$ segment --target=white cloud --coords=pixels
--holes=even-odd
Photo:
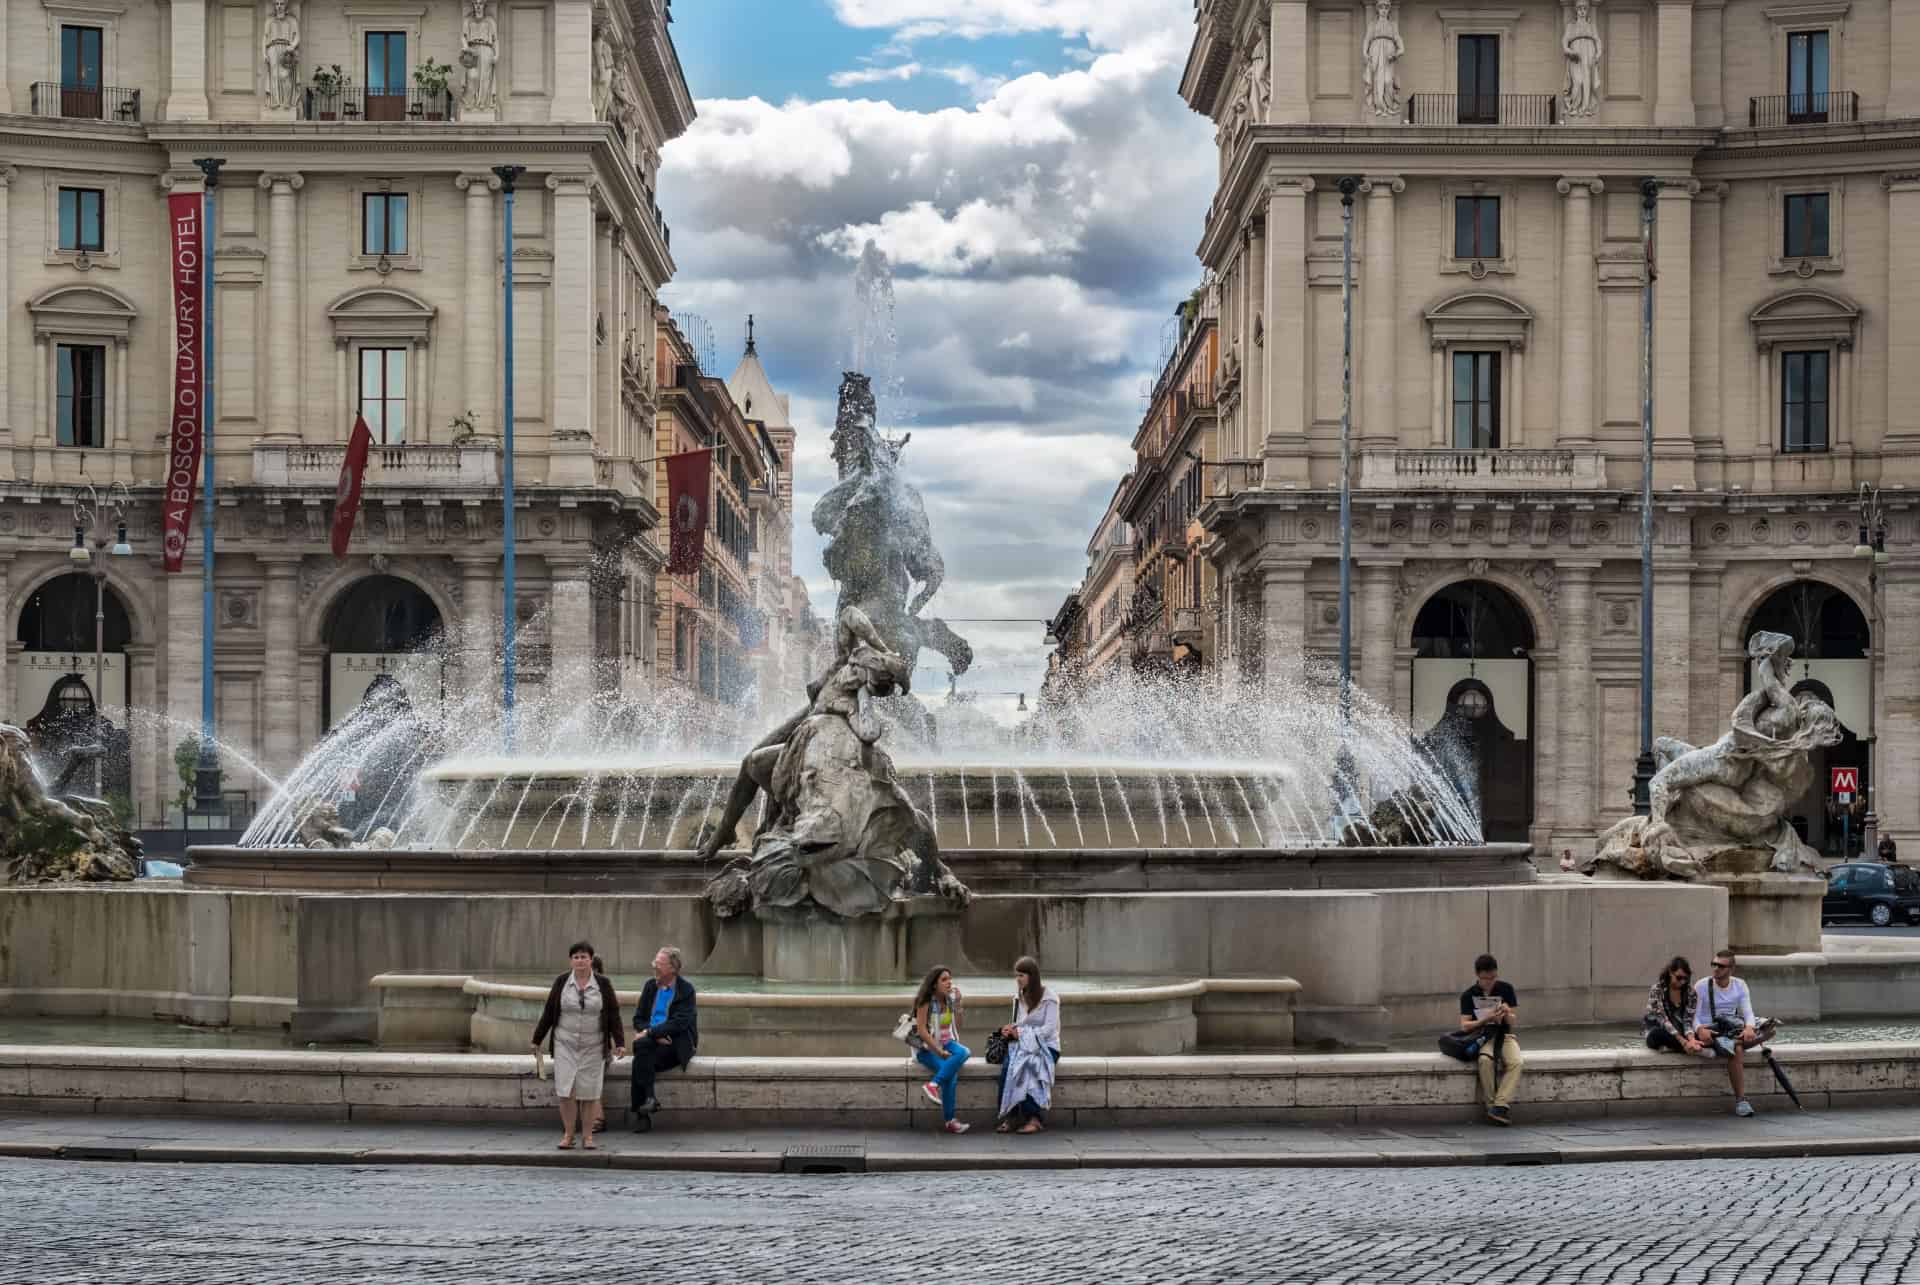
[[[1166,27],[1170,16],[1191,26],[1191,11],[1184,5],[1170,5],[1164,0],[831,0],[836,17],[849,26],[891,31],[899,43],[945,35],[966,38],[1053,32],[1068,37],[1083,37],[1098,47],[1116,47]]]
[[[845,88],[894,81],[904,82],[912,79],[920,73],[923,67],[917,61],[885,67],[869,67],[833,72],[828,78],[830,84],[837,88]]]

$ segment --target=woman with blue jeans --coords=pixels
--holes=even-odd
[[[971,1052],[958,1041],[961,995],[948,968],[936,965],[924,978],[915,997],[913,1012],[915,1031],[920,1042],[914,1057],[934,1075],[923,1087],[926,1096],[942,1108],[944,1131],[956,1134],[966,1132],[970,1126],[955,1119],[958,1074]]]

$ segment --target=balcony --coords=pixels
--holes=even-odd
[[[34,116],[127,123],[140,122],[141,92],[137,89],[98,86],[78,87],[55,82],[38,82],[31,85],[31,111]]]
[[[307,87],[303,95],[301,116],[306,121],[339,121],[373,123],[441,122],[456,120],[455,100],[451,90],[425,91],[416,87],[400,92],[386,92],[343,83],[331,88]]]
[[[1194,648],[1204,644],[1206,635],[1204,613],[1198,607],[1177,607],[1173,612],[1170,639],[1173,645]]]
[[[1852,91],[1829,91],[1831,92],[1785,94],[1750,98],[1749,127],[1772,127],[1835,123],[1852,123],[1858,120],[1858,94]]]
[[[498,445],[476,442],[461,444],[376,445],[370,450],[363,483],[367,487],[402,487],[481,488],[501,485]],[[255,485],[324,488],[331,491],[337,486],[346,455],[345,443],[317,445],[290,443],[256,442],[253,447],[253,478]]]
[[[1487,450],[1407,449],[1362,452],[1358,488],[1365,490],[1515,491],[1577,491],[1606,487],[1604,456],[1600,452],[1515,448]]]
[[[1552,94],[1473,94],[1417,93],[1408,95],[1406,122],[1411,125],[1483,125],[1521,127],[1545,127],[1558,125],[1557,96]]]

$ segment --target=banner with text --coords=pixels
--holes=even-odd
[[[686,575],[698,572],[703,552],[711,495],[712,449],[704,449],[672,455],[666,459],[669,491],[670,546],[667,570],[671,575]]]
[[[168,451],[163,494],[163,565],[168,573],[182,570],[203,446],[202,435],[203,352],[202,197],[198,192],[168,196],[170,268],[173,283],[175,340],[174,383],[168,438]]]

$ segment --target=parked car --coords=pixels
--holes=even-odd
[[[1920,923],[1920,870],[1875,863],[1847,863],[1832,868],[1828,873],[1828,885],[1822,904],[1822,922],[1843,919],[1864,919],[1876,926],[1886,926],[1898,920],[1908,923]]]

